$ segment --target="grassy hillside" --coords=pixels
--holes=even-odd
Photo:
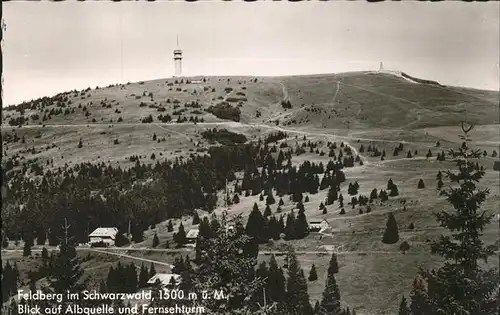
[[[126,169],[136,165],[131,156],[138,156],[143,164],[152,164],[206,154],[209,147],[245,142],[255,142],[276,131],[286,132],[287,137],[269,145],[292,152],[291,164],[297,166],[305,162],[326,164],[333,158],[329,156],[329,142],[350,146],[363,162],[345,170],[347,181],[340,186],[345,202],[345,214],[340,214],[339,204],[328,205],[326,214],[319,210],[320,203],[325,201],[327,189],[309,195],[305,206],[307,219],[326,219],[332,226],[333,234],[328,237],[311,234],[305,239],[288,242],[298,250],[317,251],[324,245],[342,246],[349,253],[339,255],[340,270],[338,281],[343,300],[360,314],[392,314],[396,312],[400,296],[408,294],[418,266],[431,267],[441,264],[440,258],[429,254],[428,240],[438,238],[444,231],[437,224],[432,214],[437,210],[450,208],[447,202],[437,194],[435,177],[438,171],[455,167],[449,160],[437,161],[436,154],[461,145],[458,125],[463,119],[467,105],[467,121],[478,125],[472,134],[472,146],[486,153],[480,163],[488,169],[482,187],[497,187],[499,173],[492,170],[493,162],[498,159],[500,128],[498,106],[500,93],[453,87],[415,83],[386,73],[354,72],[341,74],[277,77],[207,77],[168,79],[131,83],[64,93],[5,108],[2,115],[2,168],[7,175],[10,170],[23,171],[21,176],[39,178],[44,172],[86,162],[108,164]],[[376,202],[369,213],[365,206],[351,208],[348,184],[357,181],[360,187],[356,196],[369,194],[373,188],[385,189],[390,178],[398,185],[400,195],[385,203]],[[330,254],[304,254],[299,257],[306,275],[313,262],[318,270],[319,280],[308,283],[310,298],[314,301],[321,298]],[[399,250],[399,244],[387,245],[380,242],[389,212],[393,212],[398,223],[401,239],[410,242],[410,251],[404,255]],[[110,264],[131,258],[119,258],[95,254],[85,263],[96,280],[104,277]],[[166,228],[166,221],[144,231],[145,240],[131,245],[135,247],[150,247],[154,233],[159,235],[161,247],[174,236]],[[239,203],[231,206],[230,215],[242,214],[245,219],[256,202],[262,212],[266,205],[257,195],[246,196],[242,193]],[[173,262],[174,256],[163,252],[129,252],[131,256]],[[500,194],[494,189],[483,207],[492,214],[500,208]],[[497,221],[486,229],[483,239],[489,243],[497,239]],[[296,205],[284,195],[281,215],[296,209]],[[181,221],[188,230],[191,226],[191,216],[174,219],[174,232]],[[223,193],[220,189],[214,213],[220,214],[224,210]],[[284,240],[262,245],[262,250],[276,250],[283,246]],[[383,159],[368,152],[368,146],[387,153]],[[419,179],[424,179],[426,189],[416,189]],[[404,145],[403,151],[394,156],[394,148]],[[26,258],[20,258],[12,254],[12,261],[30,261]],[[236,180],[228,182],[230,192],[234,191]],[[271,211],[278,216],[277,204],[272,204]],[[241,184],[243,172],[235,174]],[[269,260],[268,255],[261,255],[259,260]],[[298,147],[305,149],[303,153],[295,153]],[[316,146],[313,150],[307,142],[313,142]],[[430,149],[432,157],[424,157]],[[200,215],[208,214],[197,208]],[[283,108],[289,102],[292,108]]]

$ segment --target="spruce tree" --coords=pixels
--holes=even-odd
[[[48,259],[49,257],[48,250],[44,247],[43,247],[41,256],[43,260],[44,259]]]
[[[295,253],[291,252],[287,254],[288,260],[288,278],[286,286],[287,290],[286,294],[287,314],[292,315],[313,315],[313,310],[310,304],[306,280]]]
[[[194,211],[193,215],[192,224],[193,225],[198,225],[200,223],[200,219],[197,211]]]
[[[26,241],[24,244],[23,251],[23,256],[30,256],[31,254],[31,247],[32,247],[30,243],[31,242]]]
[[[399,235],[397,223],[394,216],[392,212],[389,212],[385,231],[383,235],[382,242],[386,244],[394,244],[398,242],[399,240]]]
[[[297,218],[295,222],[295,225],[294,230],[295,230],[294,234],[296,238],[301,239],[305,237],[309,234],[309,227],[305,213],[303,206],[302,207],[298,212]]]
[[[264,235],[264,225],[265,221],[263,216],[258,207],[259,206],[255,202],[253,208],[248,218],[245,230],[247,235],[253,238],[258,242],[262,242],[266,241]]]
[[[176,242],[178,247],[181,247],[186,244],[187,240],[186,237],[186,233],[183,225],[182,222],[181,222],[179,226],[177,234],[176,232],[173,237],[175,242]]]
[[[160,241],[159,240],[157,233],[155,233],[153,239],[152,243],[152,247],[154,248],[158,246]]]
[[[320,314],[328,314],[341,315],[342,313],[340,301],[341,301],[340,292],[338,286],[336,282],[335,275],[338,271],[338,267],[339,266],[335,267],[336,261],[336,257],[334,253],[330,262],[330,266],[328,269],[327,278],[325,287],[320,304]]]
[[[318,277],[315,265],[313,264],[310,270],[310,272],[308,278],[309,281],[315,281],[319,278]]]
[[[398,188],[396,184],[393,184],[389,193],[389,196],[394,197],[399,195],[399,193]]]
[[[335,253],[332,253],[332,255],[329,264],[328,273],[337,274],[339,271],[338,262],[337,257]]]
[[[423,179],[420,179],[417,186],[418,189],[424,189],[425,187],[425,185]]]
[[[83,290],[85,284],[79,281],[83,274],[83,270],[81,269],[76,256],[76,251],[74,247],[70,242],[66,241],[61,244],[60,247],[59,252],[55,260],[53,268],[51,268],[51,274],[49,278],[51,288],[57,293],[63,293],[70,292],[77,293]]]
[[[144,264],[145,263],[142,263],[139,275],[139,287],[142,288],[147,286],[147,283],[150,278],[149,275],[147,268]]]
[[[271,209],[269,205],[266,205],[266,207],[263,215],[264,217],[268,217],[272,215],[272,213]]]
[[[156,275],[156,270],[154,264],[155,263],[151,263],[150,265],[149,272],[149,278],[151,278]]]
[[[267,194],[266,201],[266,205],[271,205],[275,203],[275,198],[273,196],[272,190],[269,190]]]
[[[400,303],[399,310],[397,315],[412,315],[406,299],[403,295]]]
[[[477,164],[476,160],[481,158],[480,150],[471,150],[468,145],[471,140],[468,134],[473,126],[466,128],[462,122],[462,127],[464,144],[457,150],[450,150],[449,154],[454,159],[458,172],[446,171],[445,175],[455,186],[445,190],[441,193],[453,207],[454,211],[443,210],[435,214],[437,220],[441,226],[451,230],[451,235],[442,236],[439,240],[431,242],[431,253],[441,255],[445,260],[444,266],[436,270],[422,270],[419,275],[425,285],[420,285],[416,281],[413,292],[422,292],[415,297],[421,297],[417,303],[412,301],[412,312],[417,315],[425,313],[413,312],[414,306],[429,311],[424,314],[452,314],[463,315],[468,314],[489,315],[498,314],[497,294],[500,278],[497,268],[487,269],[479,264],[495,254],[496,245],[484,245],[482,238],[482,229],[491,222],[493,215],[480,210],[480,206],[486,199],[489,193],[489,189],[480,189],[476,185],[485,174],[485,169]]]

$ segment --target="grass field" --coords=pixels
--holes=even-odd
[[[309,235],[305,240],[288,242],[298,250],[316,251],[327,245],[343,246],[344,250],[357,253],[339,255],[340,271],[337,278],[343,301],[359,314],[395,314],[402,294],[407,296],[419,266],[427,268],[439,266],[441,259],[429,254],[428,242],[446,232],[438,226],[433,213],[450,207],[443,197],[438,196],[435,177],[438,170],[454,169],[451,161],[436,161],[436,153],[460,146],[459,124],[464,118],[464,109],[467,104],[467,122],[478,124],[472,134],[473,146],[489,154],[479,162],[488,169],[480,186],[490,188],[491,193],[482,208],[490,213],[499,213],[500,199],[498,172],[493,170],[493,150],[500,151],[500,129],[498,110],[499,93],[452,87],[415,84],[392,75],[363,72],[326,75],[278,77],[208,77],[204,83],[175,84],[173,78],[127,84],[70,93],[64,107],[53,104],[24,111],[24,116],[30,119],[27,127],[9,126],[9,120],[20,116],[19,111],[5,109],[2,118],[3,153],[2,162],[17,155],[22,163],[38,158],[48,169],[85,162],[108,162],[125,167],[133,165],[127,158],[137,154],[145,164],[197,154],[212,145],[199,134],[209,128],[225,129],[245,135],[251,142],[275,131],[286,131],[289,137],[278,144],[285,142],[292,148],[305,142],[321,142],[318,147],[325,155],[307,152],[291,159],[295,166],[307,161],[325,164],[329,162],[327,141],[345,142],[358,152],[362,144],[366,151],[359,153],[365,165],[344,169],[348,180],[340,186],[345,202],[346,215],[341,215],[337,203],[327,206],[327,213],[323,215],[318,206],[326,199],[327,189],[310,196],[305,206],[307,219],[326,219],[333,229],[330,236]],[[390,178],[398,186],[399,194],[384,204],[376,201],[368,214],[365,207],[351,209],[347,186],[357,181],[360,186],[358,194],[369,195],[373,188],[385,189]],[[307,276],[313,262],[317,266],[319,279],[309,284],[309,292],[312,302],[321,298],[330,254],[305,254],[298,257]],[[95,253],[82,266],[96,283],[106,275],[110,265],[119,262],[130,262],[134,259]],[[404,256],[399,250],[399,244],[385,245],[381,241],[389,211],[394,213],[400,232],[400,241],[407,240],[411,249]],[[228,122],[208,113],[207,108],[225,101],[241,110],[240,122]],[[172,236],[164,222],[145,232],[145,241],[131,246],[136,247],[151,247],[153,234],[158,233],[161,249],[167,239],[173,245]],[[258,196],[240,197],[240,203],[230,206],[229,214],[247,216],[255,202],[263,212],[266,204]],[[17,261],[25,284],[27,271],[37,267],[39,259],[23,257],[17,252],[7,252],[1,261]],[[182,116],[203,118],[204,122],[164,123],[158,121],[157,116],[169,114],[176,120],[175,112],[183,109]],[[176,255],[162,252],[129,252],[131,256],[172,263]],[[491,244],[498,239],[498,222],[494,221],[484,232],[484,241]],[[371,156],[366,150],[369,144],[386,151],[385,161]],[[296,207],[285,195],[281,214],[285,215]],[[70,114],[53,114],[51,119],[40,121],[52,109],[70,110]],[[281,240],[261,246],[263,250],[279,249],[285,242]],[[192,227],[191,217],[181,218],[187,231]],[[405,148],[397,156],[393,156],[394,148],[402,142]],[[215,213],[220,214],[225,209],[219,191],[219,203]],[[14,134],[25,139],[25,143],[8,141]],[[293,108],[284,110],[281,105],[282,100],[289,100]],[[418,155],[410,159],[406,158],[407,150],[418,151]],[[424,179],[426,189],[416,189],[419,179]],[[153,116],[153,123],[140,122],[147,115]],[[427,160],[424,155],[430,149],[434,155]],[[199,103],[199,108],[184,106],[193,102]],[[169,269],[159,264],[155,267],[160,271]],[[489,266],[499,266],[497,259],[490,262]],[[180,220],[173,220],[175,232]],[[36,121],[29,117],[34,114],[40,115]],[[259,260],[268,260],[269,256],[261,255]],[[233,190],[235,182],[229,182],[229,189]],[[78,140],[82,138],[82,147],[78,148]],[[276,213],[277,203],[270,207]],[[415,230],[407,229],[411,222]],[[208,214],[200,210],[200,216]],[[82,251],[83,258],[89,253]]]

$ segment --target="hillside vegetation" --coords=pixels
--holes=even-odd
[[[116,226],[123,235],[130,229],[130,247],[168,249],[185,245],[182,232],[210,220],[213,227],[218,225],[212,216],[227,210],[230,217],[240,216],[245,229],[238,232],[255,238],[248,251],[260,247],[259,260],[284,269],[292,265],[287,277],[296,277],[309,296],[302,295],[302,300],[321,301],[327,280],[334,281],[330,267],[333,257],[325,248],[337,247],[340,272],[335,272],[344,303],[359,315],[395,314],[402,295],[408,296],[418,267],[438,268],[443,260],[429,253],[429,242],[449,232],[438,225],[432,213],[451,206],[437,190],[449,184],[441,173],[453,166],[448,150],[463,145],[457,134],[466,109],[467,122],[476,124],[469,147],[478,150],[477,169],[486,168],[479,188],[498,186],[498,172],[491,170],[498,157],[500,127],[498,107],[500,93],[414,82],[386,73],[354,72],[341,74],[277,77],[201,77],[153,80],[71,91],[5,108],[2,117],[2,173],[3,177],[2,220],[2,247],[26,252],[25,259],[11,258],[11,263],[19,261],[21,271],[34,268],[27,258],[32,246],[57,246],[65,233],[60,225],[66,218],[72,225],[70,232],[77,242],[86,243],[89,231],[100,226]],[[128,252],[129,257],[103,260],[103,253],[90,252],[86,264],[94,266],[87,271],[99,281],[104,278],[111,262],[150,259],[163,268],[180,257],[177,253],[146,252]],[[491,213],[500,207],[500,196],[494,190],[481,208]],[[285,261],[283,256],[265,257],[272,252],[285,252],[290,246],[296,250],[299,263]],[[496,240],[498,226],[495,222],[484,227],[483,241],[490,244]],[[327,221],[330,227],[322,233],[308,231],[309,220]],[[313,275],[302,284],[301,268]],[[192,260],[196,260],[197,251],[186,250]],[[495,257],[488,264],[499,264]],[[268,272],[262,264],[259,272]]]

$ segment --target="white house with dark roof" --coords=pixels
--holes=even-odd
[[[149,279],[147,283],[150,285],[154,285],[158,280],[160,282],[160,286],[163,287],[171,285],[175,286],[179,284],[181,280],[181,276],[177,274],[162,273],[158,273],[153,276],[153,277]]]
[[[115,240],[116,236],[118,233],[118,229],[114,227],[100,227],[96,229],[89,235],[89,243],[92,247],[92,245],[103,244],[106,246],[112,246],[115,244]]]
[[[314,232],[321,232],[329,228],[330,226],[330,224],[324,219],[322,220],[309,221],[308,226],[309,224],[309,231]]]
[[[190,243],[195,243],[198,237],[199,233],[199,229],[197,226],[196,228],[190,229],[186,235],[187,242]]]

